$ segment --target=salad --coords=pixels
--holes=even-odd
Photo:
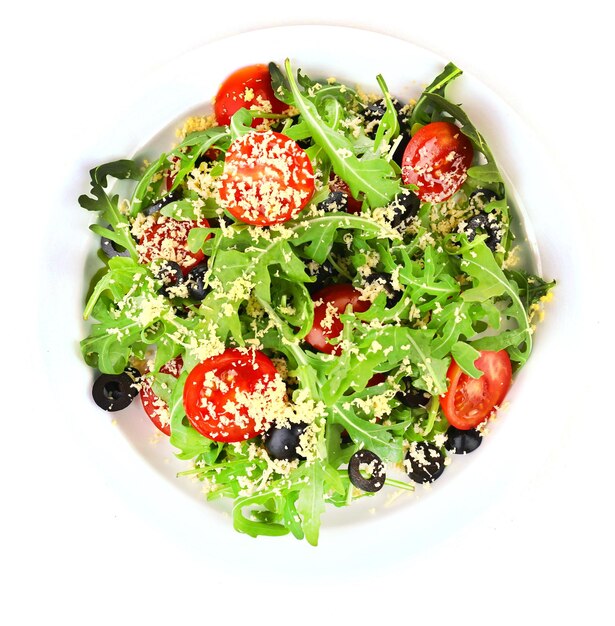
[[[511,209],[504,180],[486,141],[461,108],[446,98],[446,87],[463,72],[450,62],[415,101],[401,102],[391,95],[382,76],[377,77],[380,93],[369,94],[331,78],[317,81],[285,64],[253,65],[236,70],[218,89],[212,115],[188,118],[178,132],[178,143],[152,162],[120,160],[91,169],[91,194],[79,197],[79,204],[99,217],[90,228],[100,239],[101,266],[89,288],[83,318],[92,321],[80,347],[86,363],[97,371],[92,391],[94,401],[106,411],[122,411],[139,395],[144,412],[169,440],[178,457],[191,463],[179,474],[200,480],[207,499],[231,498],[234,529],[252,536],[289,534],[316,546],[325,505],[341,507],[385,489],[411,489],[438,479],[455,455],[475,451],[505,398],[514,375],[531,357],[533,332],[554,284],[519,266]],[[115,178],[126,194],[107,191]]]

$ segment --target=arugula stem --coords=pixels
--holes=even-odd
[[[432,430],[434,426],[439,410],[440,405],[439,396],[433,395],[430,401],[428,411],[428,419],[427,424],[424,431],[424,435],[427,436]]]
[[[413,492],[415,490],[413,485],[400,481],[394,479],[386,478],[384,482],[385,485],[402,489],[404,490]]]

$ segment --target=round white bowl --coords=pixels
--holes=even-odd
[[[88,191],[88,169],[100,163],[144,153],[143,148],[154,136],[171,142],[171,132],[188,113],[207,110],[220,82],[234,69],[254,62],[282,61],[287,57],[310,75],[331,76],[376,91],[376,75],[382,72],[392,93],[403,99],[416,97],[448,60],[405,41],[372,32],[329,26],[292,26],[250,32],[218,41],[184,55],[143,79],[126,98],[125,114],[122,121],[80,160],[81,177],[74,183],[75,199],[64,206],[64,215],[57,216],[48,238],[46,280],[48,299],[61,304],[41,317],[41,338],[50,383],[61,398],[72,398],[58,425],[74,443],[76,454],[99,466],[109,482],[148,521],[161,525],[170,536],[208,559],[218,558],[229,569],[247,559],[301,553],[312,548],[290,537],[254,539],[234,533],[229,516],[203,499],[198,482],[176,477],[176,472],[187,465],[176,460],[169,442],[157,433],[138,405],[117,414],[104,414],[90,399],[92,371],[82,362],[77,344],[86,331],[81,315],[86,282],[91,274],[89,265],[98,239],[86,229],[93,216],[78,208],[76,194]],[[557,442],[558,423],[573,417],[571,408],[553,394],[566,363],[561,338],[574,321],[578,305],[572,295],[580,288],[578,271],[563,253],[574,239],[572,223],[565,221],[566,203],[545,152],[513,110],[475,77],[465,74],[448,89],[449,98],[460,103],[487,140],[526,213],[525,223],[542,276],[559,279],[555,302],[548,307],[547,316],[536,332],[534,354],[516,379],[508,398],[510,404],[493,424],[481,448],[469,457],[456,457],[441,479],[430,488],[418,487],[415,493],[367,499],[345,509],[329,508],[324,516],[319,549],[319,564],[338,562],[343,554],[346,567],[360,567],[366,550],[372,562],[394,560],[419,552],[454,533],[500,499],[519,493],[541,472]],[[559,230],[555,235],[551,224],[559,216]]]

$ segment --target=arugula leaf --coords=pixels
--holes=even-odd
[[[361,160],[354,155],[353,145],[348,138],[328,126],[319,112],[312,98],[302,93],[293,75],[289,59],[285,63],[286,74],[294,100],[294,104],[300,111],[304,121],[311,131],[314,142],[321,146],[330,160],[336,174],[342,178],[348,185],[353,196],[357,197],[360,193],[365,193],[366,199],[370,207],[377,207],[387,205],[401,189],[400,182],[392,166],[383,158],[375,158],[368,160]]]
[[[399,135],[400,129],[397,113],[386,84],[382,75],[377,75],[377,81],[382,91],[386,109],[384,114],[379,123],[374,143],[374,152],[377,152],[382,142],[386,146],[390,145],[395,138]]]
[[[271,78],[271,85],[277,99],[289,105],[294,104],[293,95],[290,90],[290,88],[285,76],[276,63],[270,62],[268,66]]]
[[[399,282],[412,288],[412,302],[420,302],[422,297],[426,295],[434,296],[438,300],[446,300],[459,292],[460,288],[458,283],[450,273],[450,262],[444,253],[437,252],[433,246],[425,247],[423,259],[417,260],[412,260],[406,248],[401,247],[396,250],[402,260],[402,264],[399,270]]]
[[[476,334],[474,325],[477,319],[481,317],[474,314],[476,308],[474,304],[462,301],[456,299],[438,312],[433,314],[429,326],[437,330],[432,345],[432,355],[438,358],[442,358],[451,352],[453,346],[457,343],[461,337],[470,338]]]
[[[324,497],[324,480],[325,476],[322,462],[316,461],[307,464],[304,468],[305,483],[299,493],[296,503],[296,510],[302,519],[302,528],[309,543],[314,546],[318,545],[318,541],[320,526],[320,518],[325,509]]]
[[[130,233],[130,225],[126,217],[119,211],[119,195],[109,196],[105,190],[108,185],[108,177],[119,179],[136,179],[138,175],[138,168],[134,161],[128,160],[120,160],[101,165],[90,170],[91,186],[91,193],[94,197],[83,194],[78,199],[79,204],[84,208],[90,211],[96,211],[100,213],[102,219],[108,223],[111,228],[102,230],[101,226],[96,226],[92,229],[99,235],[104,235],[127,250],[133,259],[138,259],[135,243]]]
[[[108,178],[123,179],[131,179],[136,180],[140,178],[140,173],[139,168],[133,160],[122,159],[97,166],[90,170],[90,174],[92,193],[98,199],[94,199],[84,194],[78,197],[78,201],[81,207],[91,211],[101,211],[99,195],[103,194],[105,189],[108,185]]]
[[[510,357],[521,365],[525,363],[530,354],[532,347],[532,331],[527,313],[520,298],[518,289],[515,284],[510,282],[500,268],[493,254],[484,242],[476,240],[472,245],[462,247],[461,252],[463,259],[461,264],[463,269],[472,279],[473,287],[463,292],[461,297],[468,302],[479,302],[497,297],[503,297],[507,302],[507,306],[501,312],[503,318],[517,325],[514,333],[501,333],[499,342],[506,339],[509,350]],[[483,348],[487,345],[493,345],[493,339],[485,338],[476,341],[472,344],[479,349]]]
[[[394,435],[389,427],[379,424],[374,424],[357,416],[350,402],[346,402],[334,405],[329,414],[329,419],[334,423],[343,426],[353,440],[360,443],[367,449],[373,452],[386,461],[397,462],[401,461],[403,455],[400,443],[395,441]]]
[[[441,395],[447,390],[446,373],[449,364],[449,360],[445,358],[438,358],[434,357],[431,351],[431,346],[433,337],[433,333],[430,329],[422,330],[413,330],[409,329],[406,335],[406,342],[401,348],[407,350],[407,356],[417,365],[418,371],[418,378],[414,381],[414,385],[419,389],[423,389],[433,395]]]
[[[425,125],[432,122],[437,111],[427,97],[430,94],[436,94],[444,97],[447,85],[453,80],[461,75],[462,71],[452,63],[448,63],[440,74],[436,76],[430,85],[426,88],[414,107],[411,115],[409,124],[412,127],[416,125]]]
[[[546,281],[540,277],[532,274],[528,274],[517,270],[504,270],[504,273],[509,280],[515,282],[518,287],[521,300],[526,311],[530,312],[530,308],[548,294],[550,290],[555,287],[557,281]]]
[[[235,112],[231,118],[229,126],[230,128],[231,140],[234,140],[252,131],[251,125],[253,121],[254,117],[247,108],[241,108],[236,112]]]
[[[488,162],[488,163],[477,165],[469,168],[467,172],[469,177],[472,178],[481,183],[503,184],[503,179],[498,167],[494,162]]]
[[[255,521],[250,519],[244,515],[244,509],[248,507],[259,505],[263,505],[269,500],[275,497],[275,485],[271,488],[250,496],[238,497],[235,501],[233,506],[232,515],[234,528],[238,531],[254,537],[261,535],[270,536],[280,536],[288,534],[289,529],[280,522],[264,521]]]
[[[130,216],[134,218],[142,209],[149,205],[154,196],[152,188],[154,179],[160,170],[168,163],[167,159],[167,155],[163,152],[156,161],[150,164],[146,169],[134,190],[130,203]]]
[[[475,361],[480,357],[479,351],[466,342],[457,341],[451,348],[451,354],[457,364],[465,373],[474,378],[479,378],[482,376],[483,372],[474,365]]]
[[[296,235],[293,239],[294,246],[310,242],[303,250],[304,254],[309,258],[319,263],[323,263],[328,256],[340,230],[354,230],[360,232],[362,237],[366,239],[387,238],[398,238],[399,234],[393,229],[380,225],[365,217],[343,213],[331,213],[326,215],[287,222],[288,227],[294,230]]]
[[[292,491],[285,496],[287,497],[280,498],[282,502],[281,510],[282,522],[296,538],[300,540],[304,538],[305,534],[301,523],[301,519],[297,509],[296,504],[299,495],[296,491]]]

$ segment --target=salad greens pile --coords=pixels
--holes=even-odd
[[[474,364],[481,350],[507,350],[515,371],[530,357],[537,307],[553,285],[514,265],[510,205],[504,181],[486,141],[459,106],[446,99],[445,89],[462,71],[449,63],[415,102],[399,105],[379,75],[380,95],[371,97],[333,80],[319,82],[292,68],[288,60],[284,66],[269,65],[275,95],[290,107],[288,113],[273,115],[241,108],[228,124],[188,133],[177,146],[148,165],[124,159],[91,170],[91,194],[79,197],[80,206],[99,215],[91,231],[111,241],[122,254],[108,258],[100,253],[104,265],[91,282],[83,317],[94,320],[80,346],[87,365],[105,374],[119,374],[131,366],[146,372],[155,394],[168,405],[172,445],[180,459],[193,462],[183,474],[200,479],[209,499],[232,498],[234,528],[251,536],[292,534],[316,545],[326,501],[340,507],[368,494],[354,488],[345,469],[352,455],[363,447],[403,471],[403,458],[411,442],[428,441],[442,448],[448,426],[438,399],[448,390],[447,371],[452,357],[468,376],[481,376]],[[183,403],[183,385],[191,369],[205,358],[231,347],[254,347],[271,357],[286,383],[288,400],[310,425],[310,454],[292,461],[276,461],[268,456],[260,437],[239,443],[215,442],[199,434],[187,420]],[[317,189],[307,207],[296,218],[279,225],[256,227],[241,223],[221,208],[216,195],[216,181],[224,169],[224,155],[234,140],[249,132],[256,116],[303,147],[314,168]],[[476,158],[460,191],[443,203],[422,202],[412,219],[398,220],[399,196],[413,187],[403,184],[395,154],[402,140],[429,122],[454,121],[472,144]],[[209,226],[190,230],[188,248],[205,253],[207,294],[202,301],[160,292],[165,284],[154,262],[145,263],[139,256],[134,230],[145,209],[178,189],[177,199],[162,205],[159,214],[180,220],[208,218]],[[334,269],[330,282],[351,283],[372,301],[366,312],[344,311],[339,355],[316,352],[304,340],[315,322],[311,289],[324,265]],[[488,233],[468,233],[464,228],[476,210],[470,195],[478,189],[494,192],[482,210],[495,216],[503,235],[495,251],[486,244]],[[362,212],[354,214],[327,206],[333,176],[343,180],[354,197],[362,200]],[[424,407],[408,408],[398,398],[406,380],[430,399]],[[374,294],[369,276],[385,274],[399,296],[392,300],[384,288]],[[111,179],[134,181],[126,199],[108,191]],[[159,370],[178,355],[184,361],[179,379]],[[384,111],[375,123],[366,116],[367,105],[379,101]],[[385,487],[414,489],[411,482],[386,478]],[[169,169],[173,170],[172,186],[165,186]],[[377,372],[383,375],[375,385],[370,382]]]

